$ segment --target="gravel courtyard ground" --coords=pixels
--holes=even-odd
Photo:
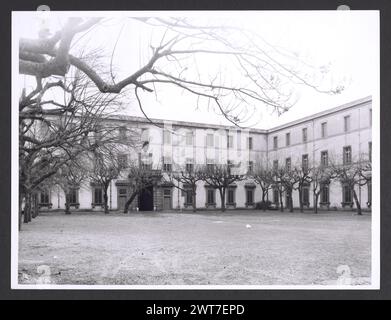
[[[251,211],[236,211],[224,213],[217,212],[189,213],[135,213],[131,214],[113,213],[109,214],[84,212],[67,215],[60,213],[43,213],[24,227],[19,236],[19,284],[32,284],[42,280],[37,270],[42,273],[42,265],[49,265],[51,274],[50,281],[57,284],[111,284],[144,285],[276,285],[335,284],[340,274],[336,273],[339,265],[349,266],[355,284],[370,284],[371,215],[357,216],[352,212],[290,213]]]

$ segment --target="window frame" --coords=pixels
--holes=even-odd
[[[214,147],[214,134],[212,133],[207,133],[206,136],[206,147],[212,147],[210,148]]]
[[[328,154],[328,150],[324,150],[322,151],[321,152],[321,166],[323,167],[327,167],[328,165],[329,159]],[[323,160],[326,159],[326,161]],[[323,156],[325,155],[326,157]]]
[[[309,155],[307,154],[303,154],[302,157],[302,168],[304,172],[307,172],[309,169]]]
[[[348,165],[352,164],[352,149],[350,145],[348,146],[344,146],[343,149],[343,165]]]
[[[287,132],[285,135],[285,137],[286,147],[290,146],[291,141],[290,140],[290,132]]]
[[[227,193],[226,204],[229,205],[236,205],[236,187],[228,187],[227,189]],[[230,199],[230,195],[232,195],[232,199]],[[233,201],[230,201],[231,200]]]
[[[213,188],[206,188],[206,205],[210,206],[211,205],[216,205],[216,190]],[[212,195],[212,198],[213,202],[208,201],[210,200],[210,195]]]
[[[308,131],[307,127],[303,128],[302,129],[302,142],[305,143],[308,141]]]
[[[326,138],[327,136],[327,121],[323,122],[321,124],[321,138]]]
[[[248,137],[248,144],[247,142],[248,146],[248,150],[253,150],[253,137],[249,136],[251,137]]]
[[[287,157],[285,160],[285,168],[287,171],[291,171],[291,157]]]
[[[273,150],[277,150],[278,148],[278,136],[274,136],[273,139]]]
[[[170,145],[172,142],[171,132],[167,130],[163,129],[163,144],[166,145]]]
[[[350,121],[351,123],[350,119],[351,119],[350,115],[345,115],[344,118],[344,131],[345,133],[350,132],[350,123],[351,125]]]

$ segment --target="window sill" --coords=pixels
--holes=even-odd
[[[348,207],[352,208],[353,206],[353,202],[341,202],[342,208]]]
[[[51,203],[39,203],[38,206],[39,208],[46,207],[49,209],[52,209],[53,204]]]
[[[102,203],[91,203],[91,206],[93,210],[95,207],[99,207],[103,208],[104,206],[104,204]]]
[[[73,208],[79,209],[80,205],[80,203],[71,203],[70,202],[69,207],[75,207]],[[67,205],[66,202],[65,205]]]

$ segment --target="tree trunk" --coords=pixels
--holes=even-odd
[[[68,195],[66,191],[65,194],[65,214],[71,214],[70,208],[69,193]]]
[[[283,212],[284,212],[283,199],[282,192],[279,191],[280,205],[280,211]]]
[[[192,202],[193,212],[196,212],[197,211],[196,204],[196,192],[194,188],[192,192],[193,192]]]
[[[221,203],[221,211],[224,212],[225,212],[226,207],[225,206],[225,189],[221,190],[218,191],[220,191]]]
[[[26,191],[25,198],[24,216],[24,223],[27,223],[31,221],[31,193],[30,191]]]
[[[104,193],[103,197],[104,201],[104,210],[105,214],[109,214],[108,199],[108,193],[107,195],[108,188],[108,184],[106,185],[104,185]]]
[[[137,195],[138,193],[138,191],[134,191],[130,197],[125,204],[123,213],[128,213],[129,207]]]
[[[298,190],[299,192],[299,201],[300,211],[302,214],[304,210],[303,209],[302,193],[302,189],[300,186]]]
[[[289,211],[292,212],[293,212],[293,203],[292,194],[292,190],[289,190],[287,191],[288,195],[288,201]]]
[[[22,208],[23,200],[24,196],[23,196],[22,192],[20,192],[19,197],[19,219],[18,221],[19,231],[21,231],[22,225]]]
[[[317,213],[318,213],[318,202],[319,194],[315,192],[314,193],[314,212]]]
[[[33,207],[33,213],[32,217],[35,218],[39,215],[39,210],[37,197],[36,193],[33,198],[33,199],[32,203],[34,204]]]
[[[266,211],[266,207],[265,202],[266,193],[264,189],[262,187],[262,203],[263,211]]]
[[[360,203],[355,190],[354,189],[353,187],[352,190],[354,199],[357,209],[357,213],[358,215],[362,215],[362,212]]]

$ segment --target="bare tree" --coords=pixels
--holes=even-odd
[[[193,212],[197,211],[196,201],[197,189],[197,183],[202,180],[202,167],[198,166],[194,166],[188,167],[178,166],[175,171],[169,174],[168,177],[169,181],[173,183],[174,186],[186,194],[191,194],[192,198],[192,204]]]
[[[299,177],[297,174],[297,172],[288,166],[283,167],[273,168],[274,181],[274,187],[278,190],[280,201],[280,211],[282,212],[284,211],[283,204],[283,194],[286,193],[287,206],[292,213],[293,211],[293,199],[292,197],[293,191],[296,187],[296,185],[299,181]]]
[[[267,166],[263,166],[262,164],[258,164],[252,171],[248,173],[248,176],[256,183],[261,187],[262,195],[262,203],[264,204],[266,200],[269,190],[271,190],[274,183],[274,181],[275,183],[273,170]],[[266,210],[266,206],[264,205],[263,204],[263,208],[264,212]]]
[[[295,190],[300,179],[300,178],[295,170],[287,170],[289,169],[285,170],[285,175],[281,178],[284,180],[282,180],[285,185],[285,190],[288,202],[289,211],[292,212],[294,211],[293,202],[293,190]]]
[[[73,75],[70,80],[52,82],[52,79],[44,83],[38,78],[36,88],[29,93],[23,90],[19,103],[19,171],[20,193],[20,219],[22,211],[22,203],[25,203],[24,222],[30,221],[31,194],[43,183],[58,172],[61,167],[73,161],[82,154],[95,149],[109,141],[103,138],[98,141],[91,136],[99,133],[102,123],[106,121],[113,111],[120,107],[119,95],[103,94],[91,88],[91,82],[79,72]],[[52,99],[52,89],[62,93],[63,101]],[[105,126],[106,131],[117,130],[117,125]]]
[[[319,92],[335,94],[343,90],[342,84],[332,88],[326,83],[328,71],[326,66],[315,67],[300,59],[297,55],[277,48],[267,42],[254,32],[232,25],[225,25],[219,22],[195,19],[170,17],[165,18],[153,17],[129,18],[121,28],[149,28],[147,32],[158,36],[149,42],[150,54],[145,53],[146,62],[117,82],[118,75],[114,74],[113,67],[116,48],[121,36],[120,31],[110,56],[106,61],[100,58],[99,63],[107,67],[104,72],[86,57],[97,49],[90,46],[84,36],[88,33],[90,37],[99,38],[99,30],[110,28],[106,23],[107,19],[97,18],[69,18],[59,30],[41,30],[37,39],[21,38],[19,42],[19,69],[21,74],[34,76],[39,80],[56,76],[66,76],[73,67],[84,73],[102,93],[120,93],[126,88],[132,89],[140,109],[144,113],[140,91],[150,93],[159,91],[159,88],[168,87],[177,88],[193,96],[199,101],[212,107],[229,121],[237,125],[251,119],[258,106],[267,106],[280,113],[287,111],[295,102],[295,88],[301,85],[309,87]],[[231,66],[230,72],[223,71],[227,65]],[[216,61],[216,67],[212,67],[211,61]]]
[[[348,187],[353,197],[356,207],[358,215],[362,215],[362,210],[361,206],[356,190],[356,186],[363,186],[367,184],[369,177],[363,172],[368,172],[371,170],[371,166],[370,161],[364,159],[362,153],[355,162],[350,161],[340,164],[341,163],[332,162],[332,169],[334,173],[336,178],[340,181],[343,186]],[[362,177],[367,176],[367,178]]]
[[[296,183],[293,188],[299,192],[299,200],[300,212],[304,212],[303,195],[303,191],[304,187],[308,187],[311,183],[312,181],[311,168],[310,168],[306,165],[301,165],[299,166],[295,166],[292,173],[295,181],[296,181]]]
[[[79,189],[88,176],[89,165],[84,157],[82,155],[68,162],[61,167],[59,169],[52,179],[45,183],[50,185],[57,184],[63,190],[65,198],[65,214],[71,214],[70,208],[71,202],[71,191],[75,189]]]
[[[130,165],[129,171],[128,178],[131,188],[131,193],[128,200],[126,202],[124,208],[124,213],[128,213],[129,208],[132,203],[136,197],[143,191],[155,186],[161,181],[163,177],[161,171],[156,169],[152,169],[148,167],[145,167],[140,164],[134,163]]]
[[[235,182],[243,180],[246,176],[243,174],[234,173],[232,169],[231,165],[218,164],[218,165],[209,166],[207,165],[202,166],[199,172],[201,180],[203,180],[206,184],[206,185],[218,190],[220,195],[221,203],[221,211],[225,211],[226,207],[225,205],[226,193],[227,189]]]
[[[89,175],[92,182],[101,186],[103,191],[103,203],[105,215],[109,213],[108,198],[108,189],[111,183],[115,179],[117,179],[121,172],[126,166],[126,164],[122,163],[121,159],[118,159],[117,154],[109,150],[106,149],[107,153],[100,151],[95,150],[91,153],[93,158],[92,161],[92,167],[89,172]]]
[[[331,182],[335,177],[335,173],[332,167],[324,165],[319,164],[311,168],[311,174],[312,188],[314,200],[314,212],[318,214],[318,208],[319,198],[322,191],[322,186],[327,185],[329,185]]]

